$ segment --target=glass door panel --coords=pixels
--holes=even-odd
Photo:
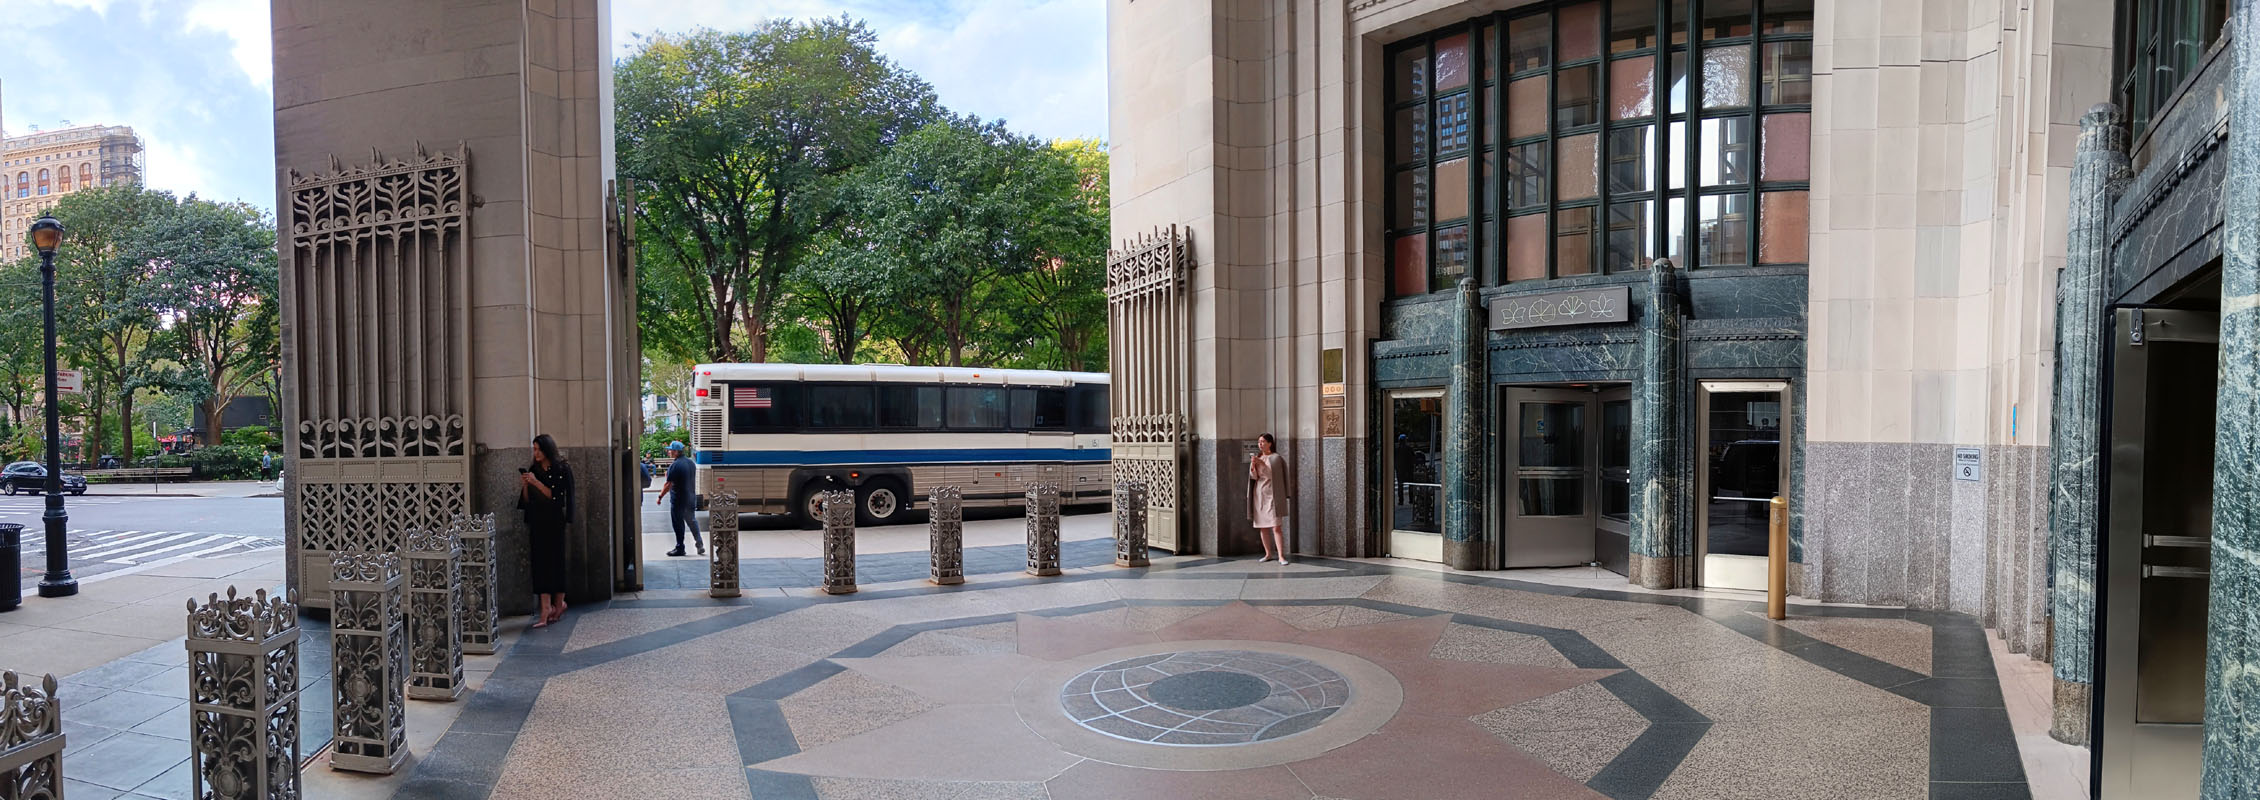
[[[1389,555],[1395,557],[1429,561],[1442,561],[1442,498],[1441,465],[1443,453],[1443,415],[1441,391],[1395,393],[1389,399],[1390,427],[1393,443],[1389,453],[1387,469],[1390,515]]]
[[[1583,390],[1507,388],[1507,429],[1513,432],[1513,443],[1505,457],[1508,493],[1502,564],[1506,567],[1563,566],[1590,563],[1593,558],[1593,486],[1596,439],[1590,435],[1589,421],[1594,414],[1594,394]]]
[[[1701,423],[1704,447],[1703,494],[1704,586],[1765,590],[1770,500],[1782,492],[1782,442],[1783,390],[1760,384],[1707,384]]]
[[[1600,398],[1599,456],[1597,514],[1595,522],[1595,559],[1605,568],[1620,575],[1627,574],[1629,567],[1630,477],[1631,405],[1628,388],[1605,390]]]

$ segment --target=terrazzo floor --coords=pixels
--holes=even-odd
[[[940,798],[1423,798],[2030,798],[1985,632],[1965,615],[1866,608],[1801,607],[1787,624],[1765,620],[1759,603],[1713,597],[1649,594],[1408,569],[1380,563],[1313,560],[1289,565],[1167,557],[1147,569],[1086,568],[1053,578],[979,574],[957,588],[884,583],[841,598],[797,590],[721,601],[687,590],[650,590],[524,635],[407,775],[390,782],[393,797]]]

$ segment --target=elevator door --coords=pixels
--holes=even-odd
[[[2109,409],[2104,432],[2109,458],[2102,558],[2102,717],[2097,736],[2099,797],[2183,800],[2198,797],[2204,703],[2218,353],[2218,314],[2167,309],[2115,309],[2110,337]]]
[[[1509,568],[1583,565],[1594,560],[1594,498],[1598,468],[1594,393],[1588,390],[1512,388],[1506,390],[1508,423],[1505,451],[1505,500],[1507,509],[1501,566]]]

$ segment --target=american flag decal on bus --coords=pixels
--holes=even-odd
[[[750,409],[764,409],[773,407],[774,390],[770,388],[746,387],[735,387],[732,391],[733,408]]]

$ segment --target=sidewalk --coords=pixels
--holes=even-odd
[[[87,496],[123,497],[190,497],[223,498],[276,497],[282,496],[274,481],[202,481],[147,483],[93,483],[88,486]]]

